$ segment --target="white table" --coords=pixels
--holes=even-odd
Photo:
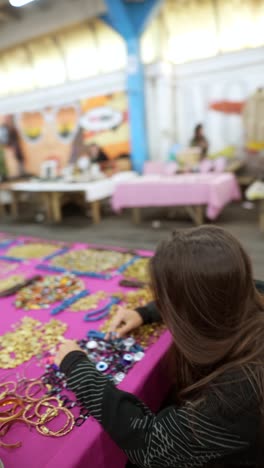
[[[118,183],[131,180],[137,177],[137,173],[130,171],[126,171],[114,175],[110,177],[95,181],[78,183],[73,182],[53,181],[46,182],[38,181],[30,181],[4,184],[4,192],[8,191],[12,196],[12,213],[14,217],[18,217],[18,202],[19,194],[24,193],[36,193],[41,195],[47,212],[48,219],[57,222],[61,222],[62,219],[61,204],[62,195],[66,193],[80,193],[84,195],[85,202],[91,204],[93,223],[99,223],[101,218],[100,213],[100,202],[105,199],[111,197]]]

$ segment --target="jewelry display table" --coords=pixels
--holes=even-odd
[[[116,445],[93,418],[89,417],[81,427],[74,427],[72,431],[63,437],[46,437],[38,433],[34,427],[29,428],[23,424],[14,424],[4,439],[9,443],[22,441],[22,447],[8,450],[0,447],[0,457],[6,468],[11,468],[36,466],[40,468],[86,468],[90,466],[94,468],[125,468],[126,456]],[[154,412],[158,409],[166,395],[169,387],[169,380],[166,376],[164,357],[171,345],[171,335],[165,330],[155,343],[149,346],[142,361],[136,362],[118,387],[139,396]],[[98,330],[104,320],[89,322],[83,320],[88,311],[71,311],[67,308],[54,317],[50,313],[54,305],[44,309],[40,300],[36,298],[36,310],[26,310],[15,308],[15,302],[20,298],[13,296],[0,298],[1,309],[0,336],[15,329],[11,326],[18,322],[24,317],[31,317],[45,324],[53,318],[67,324],[67,330],[63,336],[70,339],[83,339],[90,329]],[[22,275],[27,278],[37,275],[50,275],[59,274],[52,271],[36,268],[39,264],[48,268],[58,264],[59,255],[44,260],[39,258],[29,259],[15,263],[15,259],[4,259],[23,251],[23,255],[30,255],[30,247],[23,248],[23,242],[28,242],[27,246],[31,245],[29,239],[19,238],[15,243],[0,250],[1,256],[1,272],[0,280],[11,275]],[[106,279],[89,276],[77,276],[91,293],[103,291],[110,297],[115,293],[120,292],[127,293],[130,289],[119,286],[119,282],[123,277],[123,269],[113,271],[110,278]],[[24,377],[30,379],[41,376],[45,370],[40,356],[14,368],[0,369],[0,383]],[[71,246],[58,246],[59,249],[63,248],[66,253],[81,249],[87,249],[87,245],[81,244],[76,244]],[[50,243],[39,239],[36,249],[38,256],[41,251],[41,242]],[[150,252],[136,252],[148,256]],[[74,267],[82,269],[83,263]],[[12,273],[7,269],[13,264]],[[28,300],[35,302],[31,294]],[[3,349],[0,356],[3,360]]]

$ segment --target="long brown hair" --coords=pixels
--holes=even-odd
[[[231,234],[220,228],[213,226],[204,226],[197,228],[175,232],[170,240],[162,242],[151,261],[150,266],[153,287],[158,307],[164,320],[172,334],[177,355],[176,367],[178,396],[181,401],[200,398],[206,387],[217,382],[218,378],[226,372],[235,369],[242,370],[259,396],[264,396],[264,307],[262,299],[255,287],[250,259],[240,244]]]

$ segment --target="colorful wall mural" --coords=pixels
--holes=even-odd
[[[48,107],[37,111],[25,112],[12,116],[0,116],[0,141],[8,175],[15,176],[22,172],[39,176],[42,163],[48,160],[56,160],[60,170],[69,164],[75,163],[78,158],[87,153],[87,147],[94,142],[101,148],[110,160],[130,154],[128,107],[127,99],[125,93],[119,92],[114,94],[85,99],[79,102],[59,107]]]

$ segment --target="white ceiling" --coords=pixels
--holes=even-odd
[[[10,7],[8,0],[0,0],[0,49],[3,50],[39,36],[47,34],[63,28],[80,22],[105,12],[106,8],[103,0],[38,0],[23,7],[19,8]]]

